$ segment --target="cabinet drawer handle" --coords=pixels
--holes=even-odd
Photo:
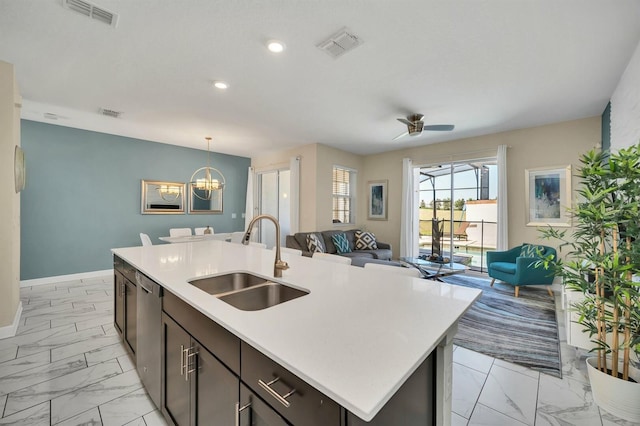
[[[241,408],[239,403],[235,403],[235,426],[240,426],[240,413],[251,406],[251,402],[248,403],[242,407]]]
[[[281,395],[269,386],[279,381],[281,377],[276,377],[276,378],[267,383],[266,383],[260,379],[258,380],[258,384],[279,402],[283,405],[288,408],[290,407],[290,403],[285,399],[287,398],[296,392],[296,389],[293,389],[286,394],[285,395]]]

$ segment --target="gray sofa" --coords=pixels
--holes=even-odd
[[[331,237],[336,234],[345,233],[352,252],[339,254],[342,256],[354,258],[363,258],[376,259],[388,261],[392,258],[392,248],[390,244],[376,241],[378,250],[355,250],[355,233],[357,229],[351,230],[333,230],[317,232],[303,232],[290,235],[286,237],[286,247],[301,250],[304,256],[311,257],[312,253],[307,249],[306,238],[308,234],[314,234],[323,241],[327,253],[334,254],[338,254]]]

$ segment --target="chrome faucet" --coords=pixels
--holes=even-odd
[[[251,233],[255,223],[262,219],[267,219],[273,222],[275,226],[276,230],[276,250],[274,268],[274,277],[282,277],[282,271],[290,268],[289,266],[285,261],[281,260],[280,241],[280,226],[278,220],[274,217],[270,215],[266,214],[261,214],[253,218],[249,224],[247,229],[242,239],[242,244],[248,245],[251,237]]]

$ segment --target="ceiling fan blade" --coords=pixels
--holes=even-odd
[[[436,131],[449,131],[453,130],[455,126],[453,125],[427,125],[423,127],[423,130]]]
[[[398,118],[397,120],[402,123],[408,125],[406,126],[410,126],[414,124],[410,121],[406,119],[402,118]]]
[[[403,137],[409,134],[407,133],[409,132],[405,132],[401,134],[392,139],[393,141],[394,139],[394,141]]]

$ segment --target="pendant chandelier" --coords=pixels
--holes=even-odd
[[[225,179],[222,173],[217,169],[210,166],[210,145],[211,137],[206,137],[207,143],[207,166],[197,169],[191,177],[190,182],[191,191],[194,196],[202,200],[211,200],[214,191],[223,190],[225,183]]]

